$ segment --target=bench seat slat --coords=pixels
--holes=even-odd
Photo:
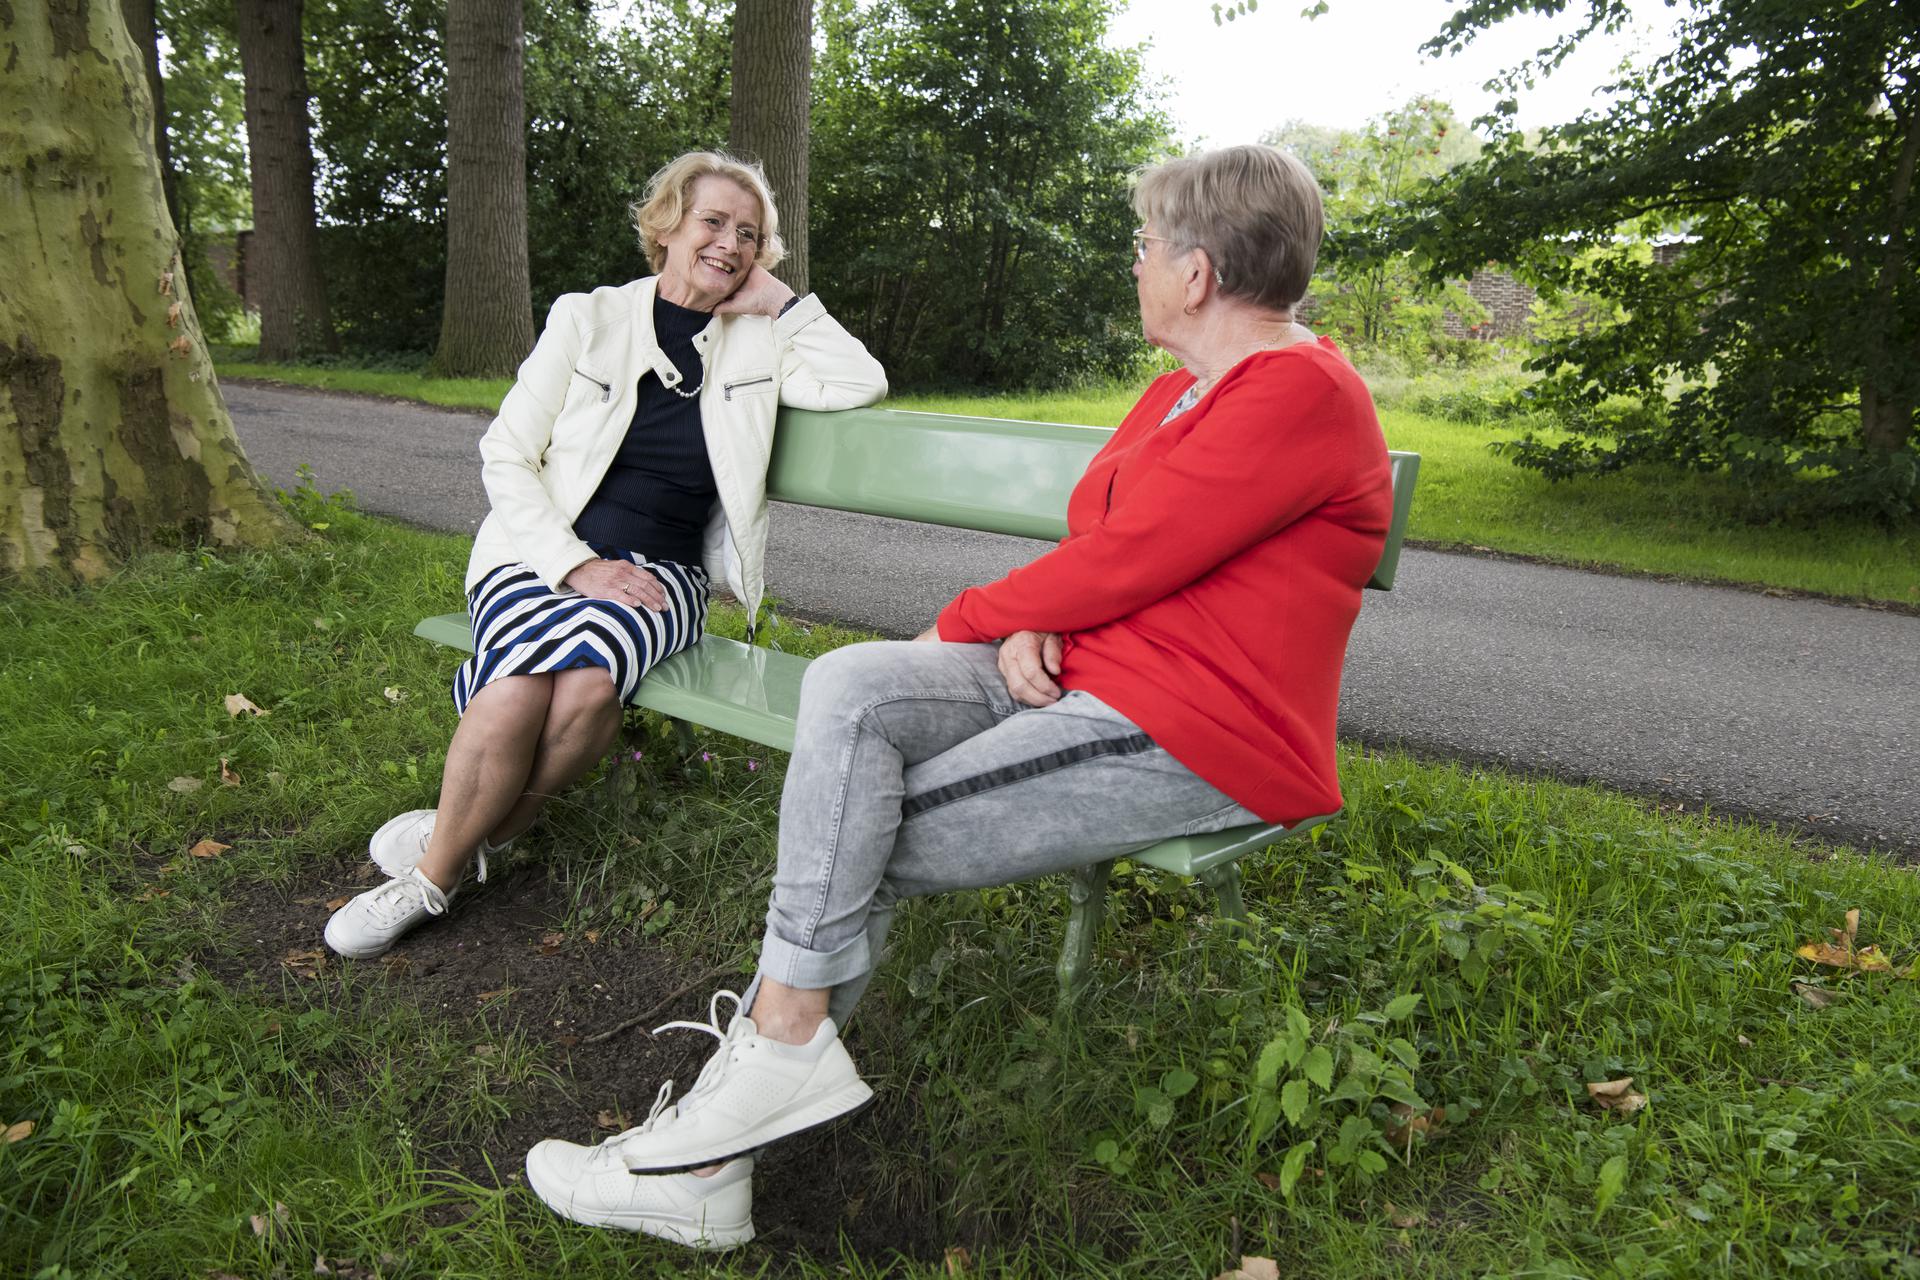
[[[809,659],[708,634],[700,644],[658,664],[641,683],[635,705],[788,753],[793,748],[801,681]],[[1195,877],[1272,843],[1302,833],[1327,820],[1328,814],[1288,826],[1259,824],[1202,835],[1178,837],[1129,855],[1132,861]],[[415,635],[471,654],[474,646],[467,614],[445,614],[425,619],[415,627]]]

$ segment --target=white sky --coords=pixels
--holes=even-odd
[[[1480,86],[1499,71],[1523,61],[1559,33],[1574,30],[1587,5],[1576,0],[1557,18],[1530,17],[1503,22],[1459,54],[1433,59],[1418,50],[1456,8],[1452,0],[1332,0],[1329,12],[1313,21],[1300,16],[1309,0],[1264,0],[1257,11],[1216,27],[1210,0],[1133,0],[1112,25],[1108,44],[1117,47],[1145,43],[1148,74],[1166,81],[1165,104],[1183,137],[1214,146],[1248,142],[1289,119],[1350,129],[1422,92],[1449,101],[1463,121],[1484,113],[1496,99]],[[1642,62],[1670,47],[1671,14],[1659,0],[1634,0],[1637,23],[1610,37],[1595,32],[1559,70],[1519,96],[1519,122],[1524,129],[1563,122],[1598,102],[1596,91],[1629,52]]]

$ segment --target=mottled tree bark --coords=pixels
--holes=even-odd
[[[0,238],[7,246],[8,271],[0,275],[0,572],[49,571],[86,580],[100,577],[122,558],[156,543],[260,544],[286,533],[290,526],[263,489],[235,439],[185,287],[152,142],[153,114],[141,59],[115,0],[18,0],[0,4],[0,38],[11,58],[0,91]]]
[[[268,361],[290,360],[311,352],[337,350],[320,265],[315,214],[313,164],[301,24],[302,0],[236,0],[236,34],[245,78],[245,110],[254,223],[247,264],[248,275],[257,285],[261,311],[261,358]]]
[[[808,290],[808,201],[810,122],[809,108],[812,62],[812,0],[737,0],[732,37],[732,96],[729,146],[736,155],[762,162],[777,203],[787,256],[775,274],[800,293]]]
[[[447,211],[447,262],[441,335],[434,363],[438,372],[452,376],[498,376],[511,374],[533,346],[525,160],[524,43],[522,0],[449,0],[447,16],[448,184]]]

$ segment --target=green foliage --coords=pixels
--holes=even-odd
[[[869,345],[896,385],[1026,386],[1111,376],[1131,369],[1143,352],[1128,256],[1133,218],[1126,197],[1128,175],[1166,144],[1167,122],[1146,104],[1137,53],[1103,48],[1110,0],[1010,6],[979,0],[830,0],[817,13],[826,48],[815,69],[812,275],[840,318]]]
[[[1908,520],[1920,502],[1920,270],[1920,195],[1913,182],[1920,151],[1920,38],[1908,7],[1889,0],[1808,6],[1795,0],[1688,0],[1672,53],[1621,74],[1614,104],[1547,131],[1532,148],[1511,129],[1512,98],[1487,123],[1504,132],[1485,156],[1383,218],[1399,246],[1420,252],[1436,279],[1497,259],[1517,265],[1552,296],[1575,292],[1601,301],[1583,324],[1552,333],[1529,362],[1571,434],[1562,440],[1529,435],[1509,451],[1514,460],[1554,476],[1609,471],[1645,459],[1734,474],[1761,512],[1810,501]],[[1428,48],[1440,53],[1507,18],[1547,7],[1530,0],[1478,0],[1462,6]],[[1627,0],[1588,0],[1582,27],[1509,76],[1510,84],[1552,67],[1588,32],[1626,18]],[[1620,242],[1681,238],[1686,247],[1670,265],[1615,251]],[[1590,412],[1614,395],[1644,402],[1646,413],[1613,421]],[[1785,490],[1778,477],[1797,476],[1808,482]]]
[[[1347,812],[1320,835],[1247,860],[1249,928],[1213,922],[1206,891],[1138,866],[1114,876],[1091,989],[1074,1021],[1052,1019],[1062,893],[1057,879],[908,903],[849,1043],[883,1098],[872,1117],[807,1160],[767,1160],[762,1187],[823,1183],[805,1210],[907,1224],[930,1256],[746,1250],[699,1264],[712,1277],[939,1276],[945,1244],[965,1241],[978,1276],[1207,1276],[1231,1265],[1230,1241],[1296,1275],[1897,1276],[1914,1274],[1920,1088],[1907,1049],[1920,1035],[1915,984],[1876,974],[1827,980],[1832,1007],[1814,1009],[1789,984],[1813,976],[1792,948],[1861,907],[1861,933],[1905,965],[1920,947],[1920,879],[1878,860],[1652,809],[1596,790],[1351,751],[1341,761]],[[562,1224],[513,1179],[510,1158],[479,1185],[446,1171],[448,1141],[524,1147],[528,1101],[579,1088],[567,1067],[613,1046],[500,1043],[487,1011],[414,1004],[381,965],[354,966],[337,982],[216,980],[210,961],[275,964],[226,910],[276,884],[292,914],[322,864],[351,854],[394,808],[428,802],[454,716],[442,693],[451,659],[408,634],[413,619],[457,599],[465,541],[388,525],[303,489],[288,500],[312,536],[272,553],[153,555],[92,588],[0,582],[0,846],[0,1126],[33,1121],[34,1132],[0,1149],[0,1274],[115,1277],[310,1274],[319,1256],[386,1276],[677,1275],[691,1264],[678,1246]],[[614,978],[661,946],[694,967],[744,955],[764,909],[782,762],[712,735],[691,755],[649,722],[622,819],[579,792],[561,799],[510,869],[566,887],[569,933],[592,921],[607,931],[582,979]],[[1632,1075],[1651,1103],[1632,1118],[1596,1109],[1584,1084]],[[782,647],[811,654],[860,637],[787,624]],[[823,1170],[868,1172],[881,1192],[849,1205]],[[460,931],[503,903],[478,892],[435,929]],[[219,699],[239,689],[273,714],[232,720]],[[234,845],[218,860],[176,856],[207,833]],[[624,1011],[639,1013],[662,993],[622,988]],[[1444,939],[1459,933],[1485,965],[1473,971]],[[579,1096],[582,1139],[601,1097]],[[223,755],[246,785],[217,784]]]
[[[1486,320],[1485,309],[1457,283],[1426,280],[1411,254],[1380,226],[1379,214],[1403,206],[1415,191],[1479,151],[1479,144],[1443,101],[1420,96],[1369,121],[1361,130],[1336,132],[1294,121],[1269,135],[1267,140],[1295,152],[1321,182],[1326,207],[1327,233],[1307,310],[1312,324],[1367,357],[1393,359],[1414,367],[1440,358],[1461,362],[1482,358],[1486,348],[1475,340],[1450,338],[1444,330],[1449,312],[1470,329]]]
[[[156,24],[168,39],[162,53],[163,89],[168,125],[169,158],[176,186],[182,254],[195,309],[204,331],[217,336],[228,332],[241,317],[242,300],[214,269],[209,258],[209,243],[224,240],[251,221],[251,200],[244,133],[244,84],[232,33],[233,7],[227,0],[157,0]]]

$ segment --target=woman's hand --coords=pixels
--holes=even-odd
[[[1060,674],[1063,650],[1061,638],[1056,632],[1019,631],[1006,638],[998,650],[998,669],[1014,699],[1026,706],[1045,707],[1057,702],[1063,694],[1054,678]]]
[[[668,597],[664,585],[649,571],[624,560],[597,559],[585,562],[568,573],[563,583],[589,598],[603,599],[660,613],[667,607]]]
[[[714,314],[743,314],[776,317],[789,300],[795,296],[795,291],[755,263],[729,296],[714,308]]]

